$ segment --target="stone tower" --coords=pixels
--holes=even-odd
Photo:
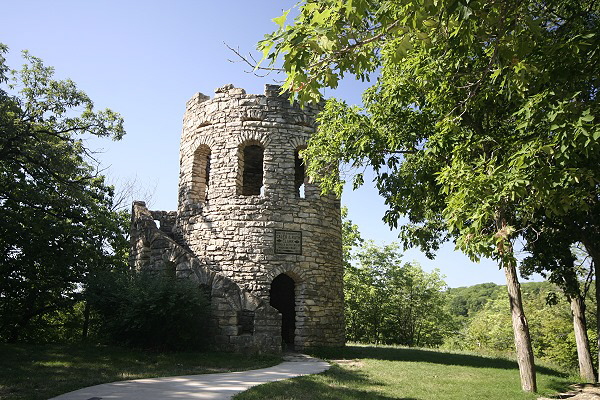
[[[304,164],[299,154],[315,129],[316,108],[308,105],[303,110],[279,94],[279,86],[267,85],[264,95],[249,95],[242,89],[227,85],[218,89],[213,99],[199,93],[187,102],[180,148],[179,200],[177,212],[149,212],[142,203],[135,203],[132,228],[132,266],[138,269],[173,270],[178,276],[194,279],[209,287],[215,323],[213,334],[221,348],[237,350],[280,350],[282,342],[298,350],[311,346],[336,346],[344,343],[340,205],[335,197],[321,195],[318,187],[306,179]],[[160,229],[153,227],[154,220],[160,221]]]

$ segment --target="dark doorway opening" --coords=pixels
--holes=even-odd
[[[286,347],[293,349],[294,342],[295,320],[295,295],[294,297],[295,284],[294,280],[286,274],[281,274],[272,281],[270,292],[270,305],[278,310],[282,315],[282,321],[281,332],[283,341]]]

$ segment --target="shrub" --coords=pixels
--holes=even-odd
[[[206,329],[210,318],[208,297],[202,288],[190,281],[164,276],[144,273],[140,274],[111,273],[93,278],[88,288],[88,300],[97,317],[97,328],[101,336],[106,338],[109,342],[137,347],[166,350],[191,349],[198,349],[204,346],[207,340]]]

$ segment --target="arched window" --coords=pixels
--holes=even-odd
[[[295,169],[294,184],[296,196],[300,198],[305,198],[305,181],[306,177],[305,164],[299,153],[303,148],[298,148],[295,152]]]
[[[263,147],[257,144],[250,144],[245,146],[240,154],[241,178],[241,194],[246,196],[253,195],[260,195],[263,184],[263,171],[264,149]]]
[[[208,201],[210,176],[210,157],[211,153],[210,148],[206,145],[200,145],[194,154],[192,170],[192,178],[191,199],[196,202],[203,202]]]

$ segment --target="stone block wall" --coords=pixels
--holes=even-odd
[[[264,95],[246,94],[244,90],[228,85],[218,89],[213,99],[199,93],[187,102],[180,147],[179,201],[177,213],[151,212],[148,217],[159,221],[163,235],[157,240],[160,245],[148,248],[134,244],[133,263],[139,268],[160,268],[159,248],[167,238],[170,249],[175,243],[200,264],[202,270],[215,274],[211,281],[215,298],[221,281],[235,283],[240,291],[262,301],[260,306],[245,308],[245,302],[226,307],[225,302],[215,305],[222,323],[230,323],[227,333],[250,331],[249,322],[254,317],[254,328],[277,331],[272,339],[281,342],[281,318],[275,326],[271,313],[271,291],[273,280],[283,273],[294,280],[292,316],[294,320],[293,345],[297,350],[312,346],[344,345],[343,286],[340,203],[334,196],[321,196],[319,187],[302,177],[304,171],[297,152],[305,147],[310,136],[315,130],[315,118],[319,108],[308,105],[303,110],[279,94],[279,87],[267,84]],[[251,345],[271,346],[266,337],[252,339],[249,333],[234,335],[219,335],[219,341],[240,348]],[[177,267],[178,277],[188,274],[190,270]],[[303,191],[297,188],[303,180]]]
[[[197,283],[200,291],[203,287],[210,295],[211,312],[213,319],[206,332],[216,347],[226,351],[249,352],[281,352],[281,340],[280,333],[281,317],[277,310],[261,299],[241,287],[232,280],[206,268],[203,262],[173,240],[165,233],[158,229],[154,221],[156,214],[148,210],[143,202],[135,202],[132,209],[132,217],[130,265],[137,271],[152,271],[163,274],[172,274],[183,279],[190,279]],[[251,317],[251,326],[244,329],[241,318],[245,314]]]

